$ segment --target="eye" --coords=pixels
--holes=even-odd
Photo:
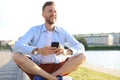
[[[58,11],[50,9],[48,12],[52,13],[56,13]]]
[[[54,9],[54,13],[57,13],[56,9],[55,11]]]
[[[49,10],[49,12],[52,12],[52,10]]]

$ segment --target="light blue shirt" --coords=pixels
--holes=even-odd
[[[58,55],[54,54],[52,55],[44,56],[40,54],[36,55],[35,54],[31,54],[33,50],[33,49],[37,48],[41,48],[45,46],[46,46],[47,42],[48,31],[45,26],[45,24],[41,24],[43,25],[39,25],[32,27],[29,31],[28,29],[28,33],[27,31],[26,34],[17,41],[16,42],[14,46],[14,52],[21,52],[19,53],[30,55],[33,60],[37,63],[38,63],[38,64],[42,62],[46,63],[51,63],[52,61],[52,63],[54,62],[55,63],[59,63],[63,61],[64,59],[62,58],[66,58],[65,55]],[[81,53],[84,53],[85,52],[85,48],[84,48],[83,44],[82,44],[79,42],[71,35],[65,30],[63,28],[56,26],[55,25],[55,30],[53,32],[53,36],[52,41],[55,42],[59,42],[62,46],[66,46],[73,51],[73,56],[75,56]],[[43,59],[48,59],[47,61]],[[51,59],[51,62],[48,61],[50,60],[49,59],[50,59]]]

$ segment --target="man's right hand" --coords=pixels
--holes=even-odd
[[[54,46],[54,50],[53,47],[49,46],[44,46],[46,47],[38,48],[38,53],[42,55],[47,55],[54,54],[56,52],[56,48]]]

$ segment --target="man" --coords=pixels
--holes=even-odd
[[[42,11],[42,15],[45,20],[45,24],[40,25],[32,27],[28,32],[15,43],[14,50],[13,58],[16,63],[22,70],[28,74],[31,79],[32,80],[34,76],[34,75],[38,75],[38,76],[48,80],[60,80],[60,76],[63,76],[68,74],[74,71],[84,62],[86,58],[84,54],[85,52],[84,46],[80,43],[72,36],[62,28],[55,25],[56,20],[57,16],[56,6],[54,2],[50,1],[47,1],[43,6]],[[52,42],[59,42],[59,44],[58,48],[56,47],[51,46]],[[68,48],[69,49],[65,49],[64,46],[67,46]],[[25,54],[29,55],[29,57],[27,56],[25,56]],[[69,55],[70,55],[70,57],[66,56]]]

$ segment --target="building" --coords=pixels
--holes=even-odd
[[[4,48],[8,47],[9,46],[10,48],[14,48],[13,47],[15,43],[15,41],[11,40],[0,40],[0,46]]]
[[[116,42],[114,42],[114,38],[115,38],[112,34],[104,33],[101,33],[97,34],[84,34],[74,35],[77,37],[84,37],[86,39],[88,46],[111,46],[116,45],[114,43],[118,43],[118,39]],[[118,38],[118,37],[119,36],[115,37]]]
[[[120,46],[120,33],[111,33],[111,35],[112,35],[114,39],[113,44],[116,46]]]
[[[85,36],[85,38],[87,42],[88,46],[112,46],[113,44],[113,36],[112,35],[108,35],[104,34],[105,35],[101,34],[99,34],[95,35],[97,34],[93,34],[90,36]]]

